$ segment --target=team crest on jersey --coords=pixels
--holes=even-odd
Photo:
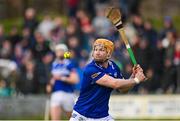
[[[114,75],[114,77],[118,78],[117,77],[117,72],[115,72]]]
[[[95,73],[91,75],[91,79],[92,77],[93,79],[97,77],[101,72],[97,72],[99,73]]]

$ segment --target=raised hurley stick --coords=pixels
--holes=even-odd
[[[130,58],[134,66],[138,65],[137,64],[137,62],[135,58],[132,50],[129,43],[127,38],[125,34],[124,27],[123,29],[123,24],[121,18],[121,14],[119,9],[112,7],[108,7],[110,8],[107,8],[105,12],[106,16],[115,26],[119,32],[123,41],[124,42],[130,56]]]

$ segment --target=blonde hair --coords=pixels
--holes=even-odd
[[[114,43],[111,41],[106,39],[98,38],[100,39],[96,39],[93,45],[93,50],[95,46],[99,45],[103,45],[106,49],[109,55],[108,54],[108,58],[110,58],[112,53],[114,50]]]

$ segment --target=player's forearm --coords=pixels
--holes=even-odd
[[[70,74],[70,76],[69,77],[63,76],[54,75],[53,78],[54,80],[63,81],[71,84],[75,84],[78,83],[79,79],[77,75],[75,74]]]
[[[51,77],[51,78],[48,83],[48,84],[52,86],[53,84],[54,86],[55,81],[53,77]]]
[[[66,82],[70,83],[71,84],[75,84],[79,82],[79,81],[78,77],[74,76],[75,77],[67,77]]]
[[[130,87],[134,86],[136,83],[134,79],[132,78],[128,78],[130,79],[115,79],[114,88],[114,89],[118,89]]]
[[[75,73],[71,73],[69,77],[62,77],[61,79],[66,82],[71,84],[75,84],[79,82],[79,79],[77,74]]]
[[[53,75],[52,79],[53,78],[55,80],[61,80],[62,76],[57,75]]]
[[[134,86],[137,82],[138,84],[137,80],[138,82],[137,78],[135,82],[135,78],[131,79],[132,78],[128,79],[120,79],[114,78],[110,76],[105,74],[103,77],[102,77],[97,81],[96,82],[97,84],[108,87],[115,89],[118,89],[123,88],[129,86]]]

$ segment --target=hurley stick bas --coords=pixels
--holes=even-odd
[[[124,27],[123,29],[123,24],[121,18],[121,14],[119,9],[112,7],[110,7],[106,9],[105,13],[106,17],[110,20],[117,29],[119,31],[119,35],[120,34],[122,39],[125,44],[127,50],[129,54],[131,60],[134,66],[138,65],[137,64],[137,62],[134,55],[129,43],[127,38],[125,34]]]

